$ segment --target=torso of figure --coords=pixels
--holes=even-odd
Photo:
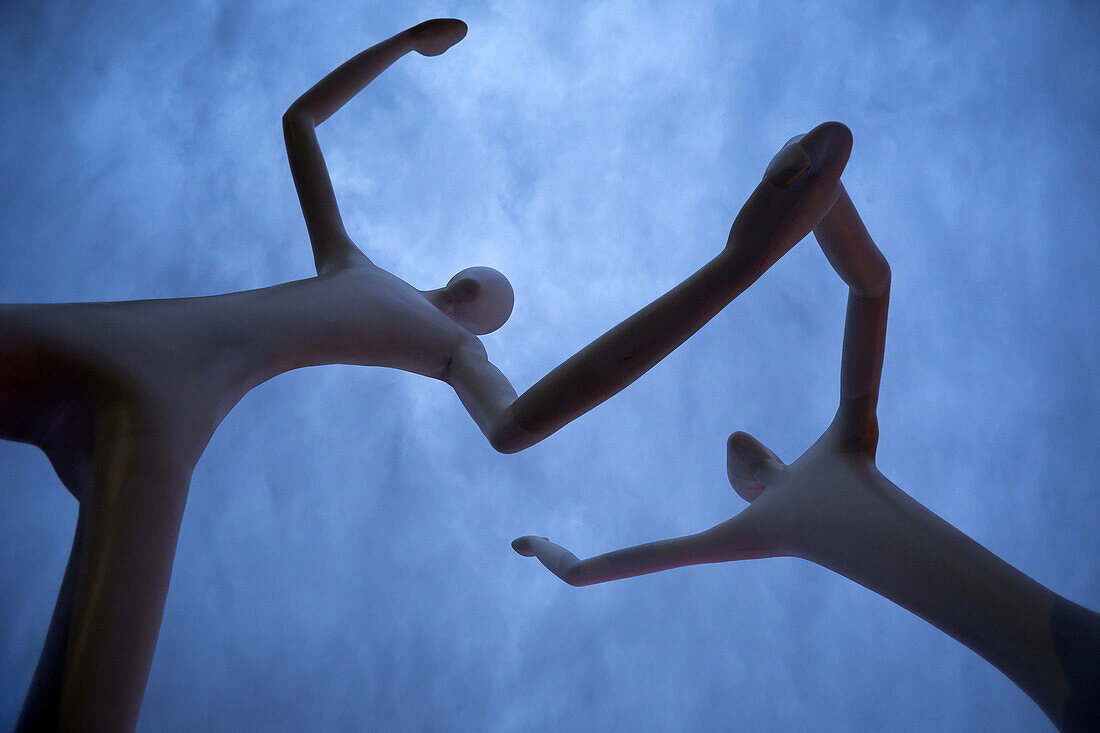
[[[264,325],[261,334],[252,334],[254,348],[263,352],[262,361],[280,372],[300,367],[334,363],[389,367],[435,378],[442,376],[456,348],[463,342],[478,338],[439,310],[420,292],[401,279],[365,261],[359,264],[316,277],[267,288],[222,296],[235,299],[231,308],[238,306]]]
[[[431,304],[420,291],[368,261],[324,275],[260,289],[207,297],[94,303],[0,305],[0,437],[40,445],[74,494],[62,463],[90,461],[91,435],[102,415],[120,409],[139,417],[146,436],[165,431],[167,442],[179,444],[183,462],[195,463],[217,425],[248,390],[286,370],[332,363],[390,367],[436,378],[442,377],[457,346],[476,337]]]

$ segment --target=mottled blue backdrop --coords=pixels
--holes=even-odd
[[[240,0],[74,2],[0,3],[0,300],[18,302],[127,299],[214,294],[310,276],[312,259],[282,147],[280,114],[295,97],[349,55],[433,15],[465,18],[470,35],[442,58],[407,57],[319,130],[349,231],[374,261],[423,288],[438,287],[463,266],[489,264],[508,274],[518,295],[513,320],[485,340],[491,356],[522,390],[582,345],[693,271],[722,248],[732,217],[788,137],[832,118],[849,124],[856,142],[844,181],[895,273],[881,407],[880,468],[906,491],[1007,560],[1070,599],[1100,608],[1100,293],[1100,46],[1100,5],[1084,1],[951,3],[797,2],[312,2]],[[584,555],[709,527],[743,507],[724,477],[724,438],[736,428],[754,433],[790,461],[826,426],[836,403],[845,289],[809,239],[676,353],[617,398],[531,450],[508,458],[492,452],[447,386],[404,373],[332,366],[287,374],[251,392],[220,428],[196,472],[140,726],[142,731],[466,730],[1030,731],[1048,726],[1038,708],[985,661],[890,602],[812,564],[790,559],[697,567],[585,589],[570,588],[508,547],[517,534],[543,533]],[[36,449],[0,443],[0,729],[14,722],[38,655],[69,549],[77,508]]]

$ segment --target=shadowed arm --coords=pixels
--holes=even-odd
[[[728,521],[702,533],[621,550],[582,561],[563,548],[543,538],[528,536],[517,539],[512,546],[521,554],[538,557],[551,571],[570,584],[582,585],[655,572],[691,564],[792,554],[808,538],[798,536],[786,537],[776,528],[793,516],[806,516],[806,506],[784,509],[782,518],[776,517],[775,503],[783,494],[773,489],[767,496],[764,488],[779,475],[787,475],[787,466],[768,448],[747,433],[735,432],[727,441],[727,472],[731,485],[751,505]],[[836,419],[809,453],[820,450],[841,462],[849,460],[872,467],[878,438],[876,407],[883,362],[889,297],[890,272],[888,263],[872,240],[841,183],[835,183],[835,201],[813,230],[830,263],[849,286],[841,375],[841,400]],[[821,529],[808,519],[806,532],[809,538],[819,536]]]
[[[816,226],[837,200],[837,184],[851,150],[851,133],[841,123],[825,123],[785,146],[736,218],[723,251],[680,284],[591,343],[516,398],[495,367],[484,363],[483,352],[470,348],[457,352],[446,377],[495,449],[510,454],[535,444],[628,386],[694,334]]]
[[[383,41],[353,57],[321,80],[291,105],[283,116],[283,128],[288,158],[312,246],[318,275],[367,259],[350,239],[343,225],[329,174],[314,130],[398,59],[414,49],[423,55],[438,55],[463,38],[466,32],[466,25],[459,20],[442,19],[427,21]]]
[[[884,356],[891,275],[888,263],[871,238],[841,182],[835,204],[814,230],[814,234],[827,258],[838,274],[849,286],[849,291],[842,352],[840,403],[835,422],[851,446],[874,457],[878,439],[878,428],[876,410]]]
[[[544,566],[569,585],[579,587],[648,574],[691,565],[768,557],[755,513],[746,511],[702,533],[638,545],[614,551],[583,560],[579,559],[569,551],[543,537],[527,536],[518,538],[512,542],[513,549],[521,555],[537,557]]]

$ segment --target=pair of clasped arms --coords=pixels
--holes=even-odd
[[[1002,561],[908,497],[875,469],[876,407],[885,341],[890,272],[839,180],[853,144],[847,127],[830,121],[790,140],[774,158],[734,222],[725,249],[690,277],[560,365],[520,396],[490,361],[477,335],[498,329],[512,313],[513,291],[503,275],[484,266],[463,270],[440,290],[420,291],[374,265],[346,234],[314,129],[405,53],[437,56],[465,37],[466,25],[456,20],[432,20],[399,33],[345,62],[291,105],[283,119],[288,156],[315,257],[317,277],[262,289],[209,297],[112,303],[1,306],[0,313],[0,437],[39,445],[80,505],[73,546],[43,650],[17,727],[21,730],[131,730],[136,724],[158,634],[192,470],[219,422],[249,389],[283,372],[300,367],[336,363],[394,367],[448,382],[495,449],[510,454],[534,444],[623,389],[685,341],[811,231],[849,289],[838,414],[819,440],[789,467],[751,436],[734,432],[727,444],[729,481],[750,506],[732,519],[700,534],[631,548],[583,561],[542,537],[522,537],[513,544],[518,553],[535,556],[567,583],[584,585],[691,564],[777,556],[800,556],[847,576],[925,618],[993,663],[1035,700],[1055,723],[1068,730],[1088,725],[1095,711],[1097,615],[1056,595]]]

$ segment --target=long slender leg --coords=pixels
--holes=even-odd
[[[119,411],[97,436],[93,481],[82,501],[74,547],[41,662],[20,721],[21,730],[95,730],[130,731],[136,726],[161,622],[191,469],[173,458],[171,438],[160,434],[155,423],[132,413]]]
[[[65,657],[67,653],[75,582],[77,560],[83,532],[83,521],[78,519],[72,548],[47,634],[46,640],[16,727],[17,733],[26,733],[57,730],[60,722],[59,715]]]

